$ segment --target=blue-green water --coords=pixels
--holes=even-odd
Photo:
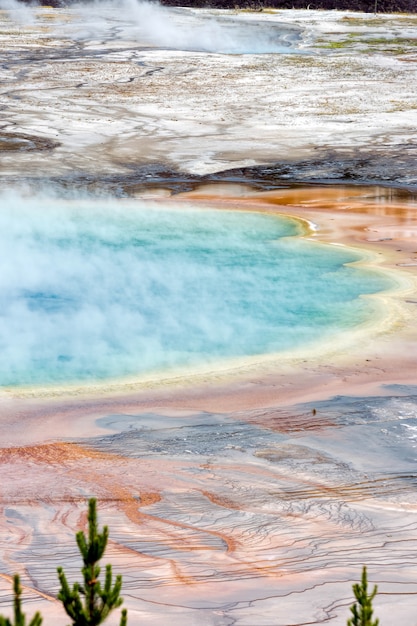
[[[301,225],[294,220],[260,214],[192,209],[166,210],[121,203],[79,203],[73,205],[38,201],[27,204],[18,199],[2,198],[0,215],[0,384],[10,385],[85,381],[145,373],[178,366],[209,363],[224,358],[275,352],[295,348],[362,323],[372,312],[368,301],[359,296],[388,288],[392,284],[379,273],[346,266],[359,258],[351,250],[317,244],[295,237],[301,233]]]

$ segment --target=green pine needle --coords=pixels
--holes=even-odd
[[[26,617],[21,608],[21,599],[22,589],[20,583],[20,577],[16,574],[13,579],[14,605],[14,618],[13,623],[9,618],[5,618],[0,615],[0,626],[26,626]],[[42,622],[42,618],[39,612],[37,611],[27,626],[41,626]]]
[[[101,534],[98,529],[97,520],[96,499],[92,498],[89,502],[88,521],[88,539],[82,530],[76,534],[76,541],[84,563],[82,570],[83,584],[76,583],[70,588],[62,568],[58,568],[58,575],[61,586],[58,597],[62,602],[68,615],[72,620],[72,626],[97,626],[103,623],[110,613],[121,605],[123,600],[120,596],[122,581],[122,576],[117,576],[113,585],[112,566],[106,565],[104,587],[99,578],[101,569],[98,564],[104,553],[107,543],[109,534],[108,527],[104,526]],[[123,609],[120,622],[121,626],[127,626],[127,612]]]
[[[352,588],[357,602],[350,607],[352,618],[347,621],[347,626],[378,626],[379,622],[379,619],[372,621],[373,609],[372,602],[377,592],[377,587],[375,584],[373,591],[368,595],[368,585],[366,568],[364,565],[362,572],[361,584],[354,584]]]

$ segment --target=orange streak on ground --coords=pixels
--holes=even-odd
[[[103,453],[99,451],[88,449],[72,443],[56,442],[57,443],[35,445],[31,446],[19,446],[8,448],[0,448],[0,463],[7,463],[16,460],[26,460],[49,464],[60,464],[81,459],[106,460],[112,460],[124,458],[114,454]]]
[[[54,595],[46,594],[38,589],[29,586],[24,584],[20,581],[20,585],[23,591],[29,591],[49,601],[54,602],[60,605],[61,604]],[[0,573],[0,578],[9,582],[13,585],[13,580],[14,576],[9,575]]]
[[[118,508],[122,511],[129,520],[140,526],[146,520],[155,520],[163,524],[167,523],[171,526],[177,526],[181,528],[187,528],[187,525],[165,520],[161,518],[155,518],[154,516],[144,513],[138,509],[142,506],[148,506],[160,501],[162,497],[157,493],[143,493],[140,497],[140,501],[133,497],[130,491],[121,487],[114,482],[108,482],[105,477],[97,475],[97,481],[105,485],[111,492],[118,504]],[[152,559],[159,561],[169,561],[173,575],[173,579],[180,584],[192,584],[193,581],[191,577],[184,574],[176,562],[172,559],[168,559],[152,555]],[[178,537],[172,534],[172,540],[169,545],[175,545],[176,549],[181,549],[178,545]],[[136,554],[140,555],[140,551],[135,551]],[[86,525],[86,519],[83,524]],[[191,549],[188,545],[187,549]]]
[[[237,510],[241,510],[244,508],[236,502],[222,495],[212,493],[205,490],[201,490],[201,494],[205,496],[209,501],[216,505],[228,509]]]
[[[151,492],[141,491],[139,500],[133,496],[131,490],[120,485],[121,478],[117,480],[110,479],[101,465],[96,469],[90,465],[86,466],[81,466],[77,464],[75,468],[68,471],[79,481],[83,479],[88,483],[98,485],[109,494],[106,500],[112,500],[128,519],[139,526],[146,521],[158,524],[165,538],[158,539],[179,550],[183,549],[188,551],[213,549],[200,543],[196,546],[190,544],[187,538],[180,537],[175,533],[175,529],[188,529],[194,531],[199,531],[198,527],[176,521],[166,519],[141,511],[142,507],[151,506],[161,500],[161,494],[156,491]],[[50,464],[64,464],[70,461],[85,460],[115,462],[123,457],[84,448],[76,444],[66,443],[55,443],[35,446],[19,447],[0,450],[0,463],[7,463],[20,461]],[[236,548],[236,541],[222,533],[217,531],[204,529],[201,533],[219,537],[227,547],[226,553],[233,552]],[[182,573],[178,565],[172,559],[168,559],[177,582],[189,584],[193,582],[192,578]],[[87,518],[84,512],[80,520],[80,526],[86,528]],[[81,496],[77,498],[65,498],[66,501],[85,500]],[[167,561],[167,558],[153,557],[158,560]],[[136,465],[141,463],[136,459]]]
[[[175,528],[196,530],[196,528],[187,524],[164,519],[142,511],[142,507],[153,505],[161,500],[161,494],[157,491],[141,491],[139,500],[132,495],[131,489],[122,487],[119,480],[110,479],[102,465],[96,467],[89,464],[85,466],[77,465],[75,469],[69,469],[69,474],[73,473],[78,481],[83,478],[86,482],[101,486],[117,504],[119,509],[123,511],[127,518],[139,526],[145,520],[153,520],[160,524]],[[17,461],[32,462],[52,465],[57,464],[61,465],[73,461],[88,460],[113,463],[118,460],[125,460],[121,456],[89,449],[73,443],[58,442],[57,443],[29,446],[22,446],[0,449],[0,463],[8,463]],[[204,530],[205,534],[217,536],[227,545],[227,552],[234,552],[237,543],[232,539],[219,532]],[[181,541],[175,533],[169,533],[169,538],[175,542],[179,550]],[[187,543],[186,550],[202,549],[201,545],[195,548]],[[140,460],[130,461],[136,465],[140,465]],[[84,514],[84,526],[86,523],[86,518]]]

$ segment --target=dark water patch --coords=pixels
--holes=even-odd
[[[317,150],[315,158],[301,159],[291,159],[270,164],[230,169],[203,177],[201,180],[231,182],[242,180],[258,185],[261,189],[273,189],[287,182],[314,182],[332,184],[369,184],[400,185],[408,188],[412,191],[417,191],[417,145],[408,143],[392,147],[378,147],[358,149],[342,148],[337,150],[327,149]]]
[[[405,480],[415,482],[415,470],[417,458],[417,394],[377,396],[370,397],[336,396],[319,402],[298,404],[288,409],[274,411],[273,416],[278,424],[280,420],[296,424],[301,420],[308,422],[308,415],[312,416],[313,422],[331,422],[337,427],[332,429],[331,434],[323,443],[319,430],[307,430],[303,436],[308,445],[318,445],[328,453],[353,464],[358,469],[386,476],[388,471],[396,475],[403,475]],[[268,424],[268,420],[263,416],[262,424]]]
[[[406,396],[417,396],[417,385],[392,384],[383,385],[383,389],[385,389],[398,394],[402,394]]]
[[[340,425],[397,422],[401,420],[415,420],[417,427],[417,389],[414,387],[414,393],[409,393],[414,386],[393,386],[386,387],[403,393],[397,395],[366,397],[344,396],[336,396],[326,400],[312,403],[299,404],[292,408],[295,413],[306,414],[313,412],[317,415],[330,420]]]
[[[245,184],[256,190],[266,191],[298,185],[350,185],[355,186],[376,185],[392,189],[390,200],[417,200],[417,146],[410,144],[402,144],[395,147],[374,147],[367,149],[342,148],[337,150],[324,149],[316,151],[314,158],[292,159],[267,164],[229,169],[205,175],[200,175],[182,171],[163,163],[134,163],[118,160],[115,164],[120,171],[97,174],[93,172],[77,171],[58,176],[31,177],[25,176],[7,176],[3,178],[3,184],[8,186],[25,184],[35,190],[47,186],[55,187],[60,194],[79,192],[95,195],[111,195],[115,197],[130,197],[155,188],[164,189],[173,194],[195,190],[200,184],[231,183]],[[56,143],[42,138],[55,147]]]
[[[328,428],[324,431],[303,431],[296,434],[279,432],[270,429],[267,424],[252,424],[242,418],[245,412],[226,415],[202,412],[182,417],[145,413],[134,415],[113,414],[99,419],[97,425],[117,432],[81,441],[82,445],[108,453],[125,457],[187,462],[186,475],[205,475],[208,471],[214,480],[228,471],[235,471],[233,485],[241,471],[245,476],[248,467],[254,470],[253,485],[260,485],[257,473],[262,466],[262,489],[282,503],[286,501],[297,502],[316,500],[324,502],[334,499],[346,502],[369,500],[415,501],[415,488],[417,484],[415,439],[409,437],[412,420],[403,421],[388,428],[386,422],[366,421],[369,399],[355,399],[355,420],[343,420],[339,428]],[[391,399],[371,398],[373,405],[378,406]],[[351,407],[353,399],[343,398],[344,406]],[[305,405],[293,406],[294,412],[305,409]],[[342,400],[336,397],[327,403],[337,403]]]
[[[200,412],[186,417],[168,416],[152,413],[143,413],[135,415],[109,415],[98,420],[97,424],[103,428],[109,428],[118,432],[103,436],[83,440],[83,444],[103,452],[134,458],[181,459],[209,465],[188,470],[192,473],[214,471],[220,459],[229,459],[238,464],[254,463],[257,465],[275,467],[285,473],[289,471],[318,475],[322,473],[336,480],[345,480],[352,475],[349,465],[328,454],[302,442],[295,443],[286,435],[239,419],[234,415],[217,414],[206,412]]]
[[[273,164],[226,170],[207,175],[193,174],[172,168],[162,163],[143,164],[133,165],[129,163],[118,162],[116,166],[124,168],[126,172],[97,174],[88,172],[73,172],[65,175],[36,177],[24,176],[4,176],[0,182],[3,187],[17,187],[24,185],[35,192],[46,187],[56,190],[57,194],[62,197],[79,193],[91,196],[133,197],[150,190],[163,189],[173,195],[196,190],[201,184],[243,184],[256,191],[269,191],[277,189],[300,188],[311,184],[315,189],[319,184],[326,187],[343,185],[356,186],[377,186],[386,189],[387,201],[417,201],[417,157],[415,161],[415,170],[412,169],[414,161],[410,161],[407,176],[402,177],[398,176],[396,160],[391,161],[389,156],[378,165],[375,160],[375,169],[380,168],[381,175],[364,175],[363,162],[359,159],[349,166],[357,171],[357,178],[344,176],[342,172],[344,165],[342,161],[333,161],[330,156],[321,162],[320,172],[317,168],[317,162],[308,160],[281,164]],[[341,175],[333,178],[328,168],[336,169],[340,167]],[[60,144],[50,141],[54,148]]]
[[[54,190],[60,198],[73,197],[78,194],[94,197],[110,196],[114,198],[128,198],[155,188],[166,190],[172,194],[182,193],[196,189],[200,183],[201,177],[196,175],[180,172],[161,163],[140,165],[135,167],[126,166],[127,173],[106,173],[97,175],[93,173],[83,172],[75,172],[62,176],[34,177],[21,177],[13,176],[2,180],[6,185],[16,188],[23,184],[35,192],[40,189],[47,188]]]
[[[11,50],[0,50],[0,58],[2,65],[5,69],[14,69],[15,73],[14,81],[22,76],[21,72],[27,74],[29,70],[24,67],[29,64],[33,65],[40,64],[47,62],[67,63],[73,61],[95,61],[106,60],[106,57],[113,57],[119,53],[125,55],[129,53],[130,57],[134,57],[136,53],[148,50],[148,46],[131,46],[128,51],[123,47],[112,47],[108,49],[97,49],[85,47],[84,41],[76,41],[71,43],[67,43],[62,49],[56,48],[50,50],[43,48],[38,49],[14,48]],[[137,65],[142,66],[145,64],[136,60]]]
[[[167,455],[171,458],[198,455],[208,456],[241,453],[249,451],[253,454],[257,449],[283,441],[283,436],[247,423],[230,419],[223,415],[203,412],[186,418],[173,418],[150,413],[135,415],[111,415],[97,420],[97,426],[122,431],[115,434],[89,439],[87,443],[104,451],[137,458]]]
[[[0,131],[0,157],[2,152],[21,152],[40,151],[51,150],[59,146],[59,142],[54,141],[49,139],[36,136],[19,133],[12,133]]]

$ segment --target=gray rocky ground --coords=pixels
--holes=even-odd
[[[126,1],[119,13],[109,5],[57,9],[3,10],[0,34],[2,66],[0,148],[1,179],[4,186],[30,181],[36,186],[47,183],[107,188],[113,193],[134,192],[134,184],[174,186],[180,182],[199,181],[202,176],[271,182],[295,180],[377,181],[416,187],[417,69],[417,16],[407,15],[374,15],[331,11],[282,11],[257,13],[185,10],[145,9]]]

